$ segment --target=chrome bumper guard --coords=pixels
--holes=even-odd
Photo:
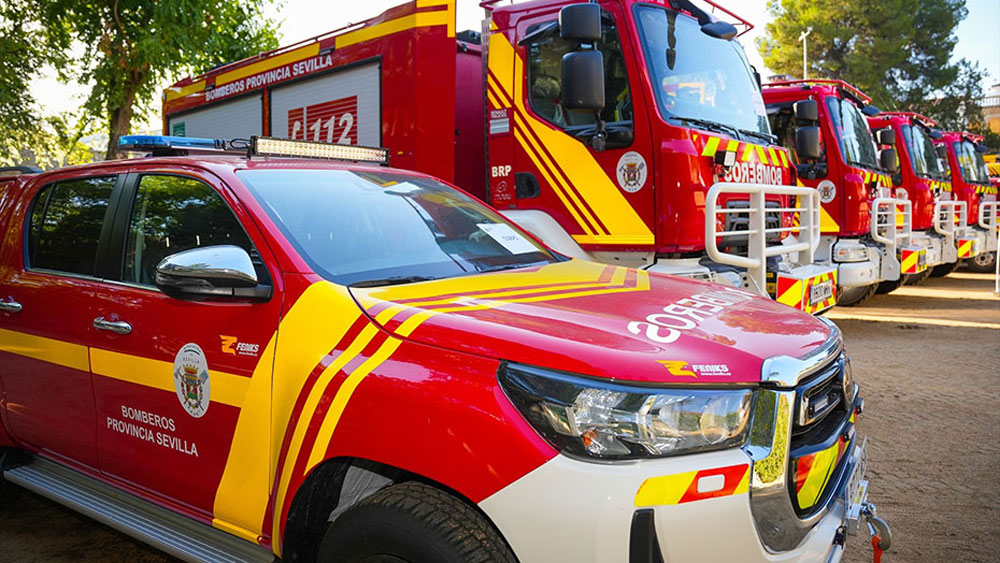
[[[901,264],[899,258],[899,249],[910,244],[912,233],[912,204],[909,200],[883,197],[875,199],[872,203],[871,218],[870,226],[872,239],[885,246],[885,251],[881,258],[880,279],[884,281],[893,281],[898,280],[901,273]],[[903,217],[902,225],[897,224],[897,217],[900,213]]]

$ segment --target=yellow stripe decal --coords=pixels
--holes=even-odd
[[[697,475],[699,471],[691,471],[683,473],[650,478],[643,482],[634,499],[634,505],[638,507],[666,505],[677,505],[681,498]]]
[[[167,90],[165,95],[168,102],[179,98],[185,97],[193,93],[204,90],[206,84],[204,80],[201,80],[180,88],[171,88]]]
[[[171,392],[176,392],[173,373],[174,363],[146,358],[91,347],[90,354],[92,370],[95,374],[135,384]],[[242,407],[251,378],[213,370],[209,370],[211,381],[211,401],[237,407]]]
[[[90,364],[86,346],[4,329],[0,329],[0,350],[18,355],[52,363],[86,372],[90,372]]]
[[[270,70],[299,60],[318,55],[320,43],[316,42],[277,56],[276,56],[218,75],[215,80],[215,85],[218,86],[246,77]]]
[[[727,152],[736,152],[739,146],[739,141],[734,140],[730,140],[728,143],[726,148]]]
[[[720,141],[719,137],[710,136],[707,141],[702,152],[702,156],[707,156],[712,157],[716,154],[718,145],[719,145]]]
[[[351,45],[420,27],[426,27],[444,25],[450,32],[449,36],[454,36],[454,17],[449,18],[451,10],[445,11],[419,12],[346,33],[335,38],[335,48],[343,48]]]

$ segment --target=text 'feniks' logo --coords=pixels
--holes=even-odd
[[[222,352],[234,356],[244,356],[257,357],[259,353],[259,344],[253,344],[244,342],[240,342],[238,337],[232,336],[220,335],[221,345]]]

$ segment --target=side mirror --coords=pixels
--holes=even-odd
[[[156,267],[155,282],[158,288],[169,295],[177,297],[233,297],[249,299],[268,299],[271,295],[271,286],[259,285],[255,269],[249,254],[241,247],[230,245],[218,245],[191,249],[167,256]]]
[[[793,107],[796,121],[804,123],[813,123],[818,122],[818,106],[816,101],[812,100],[802,100],[804,101],[795,102]]]
[[[562,89],[561,96],[562,104],[568,109],[589,110],[598,111],[604,108],[605,104],[603,55],[598,51],[579,51],[565,54],[562,59],[561,71]]]
[[[805,161],[814,161],[820,159],[820,132],[818,127],[814,126],[807,126],[805,127],[800,127],[796,129],[796,151],[800,160]]]
[[[879,145],[889,145],[894,146],[896,142],[896,138],[894,130],[890,128],[885,128],[877,131],[877,141]]]
[[[879,150],[879,155],[880,167],[884,170],[890,173],[895,173],[898,169],[898,162],[895,148],[888,148]]]
[[[601,39],[601,9],[599,4],[594,3],[571,4],[562,8],[559,13],[559,22],[560,36],[564,39],[581,43],[595,43]]]

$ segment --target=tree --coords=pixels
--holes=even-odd
[[[30,126],[10,131],[10,136],[0,137],[0,165],[30,165],[45,169],[49,169],[90,162],[95,158],[90,147],[82,142],[83,137],[93,132],[93,121],[82,120],[71,114],[62,115],[49,116],[32,121]]]
[[[84,107],[87,114],[103,121],[108,137],[107,159],[117,157],[118,138],[130,132],[133,115],[148,113],[159,98],[158,85],[180,73],[193,73],[277,47],[274,22],[261,16],[263,7],[273,0],[36,0],[41,7],[41,19],[50,45],[59,46],[68,58],[68,45],[84,45],[82,56],[71,57],[71,64],[61,69],[63,77],[78,73],[77,80],[93,86]]]
[[[964,0],[882,0],[878,2],[863,0],[768,0],[768,10],[774,20],[766,26],[767,35],[757,41],[757,47],[768,67],[778,73],[801,74],[802,44],[798,39],[799,33],[808,27],[814,28],[808,39],[809,76],[846,80],[871,96],[875,105],[883,109],[918,111],[938,120],[944,127],[961,130],[973,123],[979,112],[978,100],[982,95],[982,70],[965,60],[950,61],[957,40],[954,31],[967,14]]]

